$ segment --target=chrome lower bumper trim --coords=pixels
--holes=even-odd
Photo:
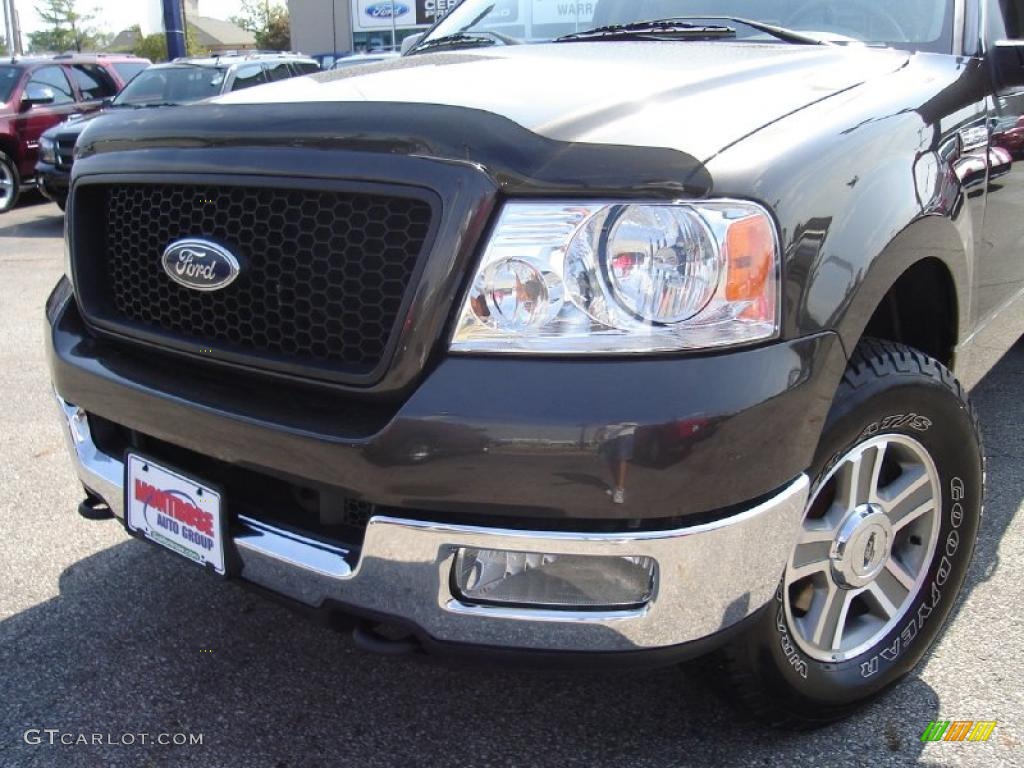
[[[101,497],[118,517],[123,519],[123,499],[124,465],[120,458],[110,456],[100,451],[93,440],[86,415],[81,409],[67,403],[57,395],[57,400],[60,411],[65,421],[65,439],[75,467],[76,472],[82,484],[90,491]]]
[[[809,491],[808,477],[801,475],[776,496],[743,512],[717,522],[666,531],[621,533],[581,533],[515,530],[444,524],[378,516],[370,520],[360,554],[243,517],[238,520],[242,530],[233,537],[244,579],[314,607],[328,600],[417,626],[436,640],[523,650],[630,651],[678,645],[719,632],[740,621],[769,601],[777,588],[800,524]],[[659,578],[653,598],[640,609],[620,611],[564,611],[470,605],[458,600],[450,589],[450,574],[458,547],[549,553],[618,556],[649,556],[657,561]],[[123,519],[123,462],[100,451],[92,441],[85,413],[61,400],[60,406],[67,423],[69,445],[79,478]]]

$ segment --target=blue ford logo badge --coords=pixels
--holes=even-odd
[[[240,264],[236,257],[220,245],[202,239],[184,239],[173,242],[165,251],[162,258],[163,269],[172,280],[189,289],[200,291],[214,291],[222,289],[232,283],[239,276]]]
[[[398,2],[381,2],[365,7],[365,14],[375,19],[389,19],[401,17],[411,11],[410,7]]]

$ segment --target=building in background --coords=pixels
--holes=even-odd
[[[256,39],[252,33],[239,27],[230,21],[199,15],[198,0],[185,0],[184,8],[186,24],[197,46],[206,52],[217,53],[232,50],[251,50],[256,48]]]
[[[441,13],[456,4],[454,0],[394,0],[393,6],[391,0],[288,0],[292,47],[307,53],[318,53],[330,51],[370,51],[390,48],[393,44],[400,45],[404,37],[426,29],[433,21],[439,8]]]
[[[251,50],[256,48],[255,35],[226,20],[200,15],[197,0],[184,0],[185,19],[191,38],[201,51],[209,53],[220,53],[233,50]],[[162,0],[151,0],[139,7],[138,14],[134,20],[138,27],[133,26],[122,31],[115,37],[109,48],[113,51],[133,51],[139,42],[140,35],[163,33]]]
[[[308,53],[331,51],[366,51],[391,48],[393,39],[398,46],[406,36],[423,31],[457,4],[457,0],[288,0],[293,48]],[[495,6],[491,16],[501,19],[509,36],[524,39],[550,36],[590,26],[598,0],[493,0]]]

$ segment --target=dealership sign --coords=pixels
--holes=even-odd
[[[441,18],[450,10],[458,4],[459,0],[416,0],[417,19],[417,23],[421,25],[429,25]]]
[[[458,0],[352,0],[354,30],[358,32],[387,30],[393,28],[408,28],[432,25],[459,4]],[[523,24],[532,19],[532,25],[588,23],[592,20],[597,0],[495,0],[485,23],[488,27],[500,24]]]
[[[353,0],[353,21],[355,31],[367,31],[389,29],[394,25],[399,28],[419,27],[431,25],[444,16],[458,4],[459,0],[394,0],[393,5],[391,0]],[[506,17],[516,15],[519,0],[497,0],[495,12]],[[510,14],[503,6],[510,6],[512,10]]]
[[[356,31],[372,31],[390,29],[394,26],[401,28],[416,26],[416,0],[353,0],[353,26]]]
[[[578,22],[590,22],[593,18],[597,0],[532,0],[532,17],[533,25],[548,24],[564,24]]]
[[[424,25],[431,25],[444,16],[451,10],[458,5],[460,0],[416,0],[417,24]],[[521,0],[494,0],[493,6],[486,19],[485,24],[489,26],[497,24],[515,23],[521,18],[520,11]]]

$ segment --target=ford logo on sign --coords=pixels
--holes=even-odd
[[[214,291],[222,289],[233,282],[239,276],[240,264],[236,257],[223,247],[209,241],[198,239],[183,239],[172,243],[165,251],[162,258],[163,269],[172,280],[189,289],[200,291]]]
[[[388,0],[381,2],[365,7],[365,14],[375,19],[388,19],[400,17],[410,12],[410,7],[398,2],[393,3]]]

